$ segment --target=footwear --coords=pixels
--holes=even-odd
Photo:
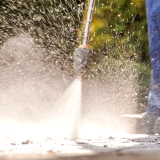
[[[154,132],[156,135],[156,133],[160,134],[160,117],[158,117],[155,122],[154,127]]]
[[[142,117],[140,123],[137,127],[137,132],[143,134],[155,134],[157,132],[158,129],[160,133],[160,118],[160,117],[158,118],[158,116],[150,114],[146,112],[142,114]],[[156,120],[158,120],[159,119],[159,121]],[[155,125],[156,123],[156,127]],[[156,132],[155,131],[156,129]]]
[[[153,134],[157,133],[160,134],[160,117],[155,115],[150,114],[146,112],[140,115],[125,115],[121,116],[121,118],[119,122],[120,122],[120,126],[128,126],[125,128],[128,128],[129,133],[136,134]]]

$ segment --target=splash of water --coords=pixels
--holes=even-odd
[[[47,136],[60,139],[67,138],[73,139],[78,137],[79,130],[80,126],[81,106],[81,78],[76,78],[61,96],[50,110],[47,111],[48,115],[40,118],[41,119],[46,118],[43,122],[40,120],[38,122],[32,121],[33,122],[24,123],[24,121],[21,122],[21,118],[18,117],[19,122],[14,120],[14,118],[9,120],[1,121],[0,122],[1,129],[2,128],[3,128],[0,134],[0,138],[5,139],[10,139],[18,141],[21,141],[25,139],[31,139],[35,141],[36,140],[45,139]],[[23,107],[22,105],[22,110],[26,110]],[[28,117],[32,118],[33,114]],[[31,113],[36,115],[36,112]],[[22,112],[18,113],[21,114]]]
[[[76,95],[80,98],[81,79],[74,80],[70,87],[65,91],[66,87],[71,83],[71,79],[55,68],[56,66],[50,63],[45,63],[43,58],[41,57],[42,53],[40,49],[35,47],[33,40],[30,36],[26,35],[18,35],[20,36],[9,39],[1,49],[0,52],[0,69],[2,74],[0,78],[0,92],[1,96],[0,103],[0,126],[2,129],[0,133],[0,139],[6,138],[13,139],[40,139],[49,136],[57,138],[62,134],[59,133],[65,132],[64,128],[68,125],[67,117],[69,116],[70,121],[74,120],[74,115],[76,107],[79,108],[76,105],[80,105],[80,100],[77,99]],[[63,110],[63,108],[57,108],[60,102],[64,105],[65,109],[64,114],[63,116],[59,110]],[[61,118],[65,121],[65,125],[63,122],[63,127],[59,126],[62,121]],[[60,137],[67,137],[67,134]],[[72,103],[76,103],[74,108]],[[66,96],[68,99],[63,98]],[[71,92],[74,90],[73,94]]]
[[[60,137],[74,138],[78,137],[79,128],[80,124],[81,108],[81,78],[79,77],[77,77],[67,89],[57,102],[55,103],[54,108],[54,118],[57,125],[57,133],[58,133]]]
[[[1,97],[0,102],[0,128],[1,126],[0,138],[12,138],[18,140],[32,139],[37,140],[45,138],[48,136],[55,138],[67,138],[84,137],[82,138],[91,137],[106,136],[109,131],[118,130],[124,130],[121,124],[118,128],[119,115],[131,113],[136,106],[136,83],[134,81],[133,72],[127,72],[128,74],[117,69],[111,68],[116,63],[105,66],[101,81],[95,78],[86,80],[83,80],[83,87],[82,110],[81,109],[81,82],[80,77],[74,80],[62,74],[52,62],[52,58],[48,61],[44,61],[44,59],[41,48],[36,48],[33,39],[27,35],[20,35],[20,36],[9,39],[0,50],[0,69],[1,73],[0,80],[0,93]],[[108,79],[108,81],[102,83],[102,79]],[[127,65],[123,67],[128,71]],[[101,77],[100,73],[94,73]],[[135,103],[130,103],[134,101]]]

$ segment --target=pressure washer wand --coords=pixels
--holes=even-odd
[[[87,20],[86,24],[84,37],[83,44],[84,45],[88,45],[89,35],[91,23],[92,18],[93,10],[95,4],[95,0],[90,0],[89,8],[88,11],[87,16]]]
[[[92,18],[93,10],[95,2],[95,0],[90,0],[90,2],[87,16],[87,20],[85,30],[84,38],[83,43],[84,44],[79,46],[81,47],[75,49],[74,56],[74,69],[77,76],[82,76],[86,74],[89,69],[90,66],[92,61],[93,55],[92,49],[91,51],[88,46],[89,34],[91,22]]]

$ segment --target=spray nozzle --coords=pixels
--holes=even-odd
[[[88,71],[92,61],[93,55],[93,51],[88,48],[90,47],[84,48],[83,49],[80,45],[80,48],[76,48],[74,54],[74,69],[76,74],[80,76],[84,76]]]

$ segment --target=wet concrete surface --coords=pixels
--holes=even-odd
[[[160,159],[160,136],[156,135],[124,135],[119,137],[111,136],[107,138],[89,139],[81,139],[71,140],[67,139],[59,140],[54,140],[49,137],[41,141],[30,141],[32,140],[19,141],[3,140],[0,144],[0,160],[9,160],[7,159],[14,160],[39,160],[54,159],[59,160],[64,159],[89,160],[93,159],[94,160],[101,160],[106,159],[119,160],[124,159],[122,160],[143,159],[147,160],[154,159]]]

